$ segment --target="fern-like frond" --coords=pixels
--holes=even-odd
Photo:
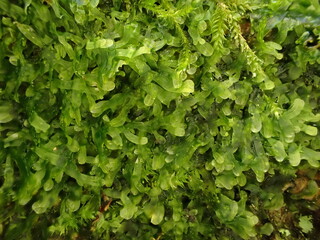
[[[219,59],[222,56],[225,49],[224,44],[226,40],[225,35],[227,28],[226,22],[227,18],[227,14],[225,14],[229,11],[224,3],[218,3],[212,18],[210,22],[212,32],[211,43],[213,44],[215,59]]]

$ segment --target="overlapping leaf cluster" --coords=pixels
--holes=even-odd
[[[320,99],[319,2],[311,0],[284,1],[196,0],[104,0],[37,0],[19,1],[0,0],[0,130],[1,134],[0,151],[0,235],[5,239],[45,239],[62,234],[63,238],[131,239],[211,239],[260,237],[267,235],[279,236],[288,232],[278,228],[267,212],[287,207],[299,217],[299,200],[308,198],[311,212],[320,208],[314,197],[318,192],[318,185],[314,177],[319,167],[320,153],[319,127],[320,123]],[[294,178],[299,169],[306,169],[310,177],[307,187],[297,195],[284,192],[284,186]],[[297,239],[302,232],[292,232]]]

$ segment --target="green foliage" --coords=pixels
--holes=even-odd
[[[311,222],[309,221],[312,219],[308,216],[301,216],[299,220],[299,225],[302,229],[303,232],[306,233],[310,232],[312,230],[313,226]]]
[[[248,239],[265,235],[284,238],[288,235],[296,238],[317,236],[310,214],[319,210],[317,171],[320,159],[319,129],[320,125],[320,42],[320,4],[313,0],[257,0],[251,1],[229,0],[202,1],[198,0],[42,0],[14,1],[0,0],[0,239],[59,239],[59,234],[64,239],[230,239]],[[308,215],[294,218],[292,224],[286,225],[276,212],[285,209],[295,216]],[[306,172],[309,180],[305,186],[293,185],[299,170]]]

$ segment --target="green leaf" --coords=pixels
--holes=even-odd
[[[282,142],[274,139],[268,139],[269,142],[271,146],[271,153],[275,158],[278,162],[282,162],[287,156],[284,146]]]
[[[251,119],[251,130],[253,133],[257,133],[261,130],[262,126],[262,124],[261,119],[259,114],[254,114]]]
[[[279,122],[279,126],[282,133],[286,141],[286,142],[290,143],[294,141],[295,133],[295,131],[293,123],[288,119],[282,117],[278,120]]]
[[[76,200],[68,199],[66,201],[66,206],[70,212],[74,212],[78,210],[80,206],[80,200]]]
[[[53,180],[51,179],[50,179],[46,181],[43,187],[45,191],[49,191],[53,188],[54,184]]]
[[[49,130],[50,126],[50,125],[46,123],[46,121],[42,118],[35,112],[33,112],[30,116],[29,120],[32,127],[33,126],[37,132],[47,132]]]
[[[151,218],[151,223],[155,225],[159,225],[162,221],[164,217],[165,209],[162,203],[160,202],[159,201],[157,197],[153,197],[150,202],[144,207],[144,211],[149,218]]]
[[[307,125],[303,125],[302,129],[301,130],[305,132],[307,134],[311,136],[317,136],[318,132],[318,131],[317,127]]]
[[[211,56],[213,54],[214,50],[214,49],[210,43],[206,42],[202,43],[204,44],[200,44],[200,43],[196,45],[197,48],[200,53],[207,57]]]
[[[278,50],[281,50],[282,48],[282,46],[275,42],[268,41],[270,42],[264,42],[263,47],[262,45],[262,50],[264,53],[272,55],[278,59],[282,59],[283,55],[284,54],[278,53],[277,49]]]
[[[0,3],[0,9],[4,11],[4,12],[10,16],[11,16],[15,19],[21,18],[23,17],[24,19],[25,15],[25,10],[24,12],[23,8],[22,8],[15,4],[7,0],[2,0]]]
[[[25,179],[24,180],[22,186],[21,185],[17,193],[17,199],[19,204],[22,205],[26,205],[39,190],[41,186],[42,179],[44,178],[45,174],[45,170],[41,170],[43,171],[37,171],[36,173],[32,174],[31,174]]]
[[[264,235],[270,236],[274,230],[274,228],[272,224],[271,223],[267,223],[263,225],[260,229],[260,233]]]
[[[273,217],[290,202],[290,208],[299,218],[307,200],[310,210],[314,210],[319,187],[316,180],[320,157],[319,122],[319,34],[319,3],[315,0],[234,1],[110,0],[64,0],[18,1],[0,0],[0,223],[0,239],[30,239],[32,235],[42,239],[58,236],[62,239],[77,238],[154,239],[245,239],[287,237],[294,232],[310,235],[310,220],[302,220],[290,229],[279,225],[276,232]],[[300,192],[288,194],[283,191],[290,185],[290,180],[298,172],[310,178]]]
[[[312,217],[310,216],[301,216],[299,219],[299,226],[302,230],[304,233],[308,233],[312,231],[313,227],[312,221]]]
[[[56,154],[55,151],[53,149],[51,150],[48,149],[43,147],[39,147],[35,149],[35,153],[41,158],[48,161],[52,164],[55,165],[59,165],[59,160],[60,158],[57,152]]]
[[[136,213],[138,209],[132,202],[129,198],[122,193],[120,194],[122,194],[121,198],[124,204],[124,206],[120,211],[120,216],[124,219],[128,220],[132,218],[133,218],[134,214]]]
[[[262,134],[265,138],[269,138],[273,136],[274,136],[274,125],[272,119],[268,118],[270,117],[264,116],[262,122]]]
[[[89,50],[97,49],[102,48],[100,49],[109,48],[112,46],[113,46],[114,42],[112,39],[99,39],[92,41],[88,41],[86,45],[86,49]]]
[[[165,154],[159,153],[155,155],[152,160],[152,169],[154,170],[161,169],[165,163],[165,156],[166,158]]]
[[[79,164],[85,164],[87,160],[87,151],[86,146],[80,146],[78,156],[78,160]]]
[[[12,121],[14,119],[14,115],[12,111],[13,107],[11,104],[7,103],[2,103],[0,107],[0,123],[6,123]]]
[[[50,42],[50,38],[47,40],[44,39],[38,36],[36,32],[31,26],[23,24],[16,22],[15,23],[16,25],[20,31],[26,38],[39,47],[43,47],[46,44]]]
[[[302,99],[296,98],[292,104],[288,111],[284,112],[282,116],[285,119],[291,119],[296,117],[300,114],[304,107],[305,103]]]
[[[67,145],[68,149],[72,152],[78,152],[79,150],[79,144],[77,140],[68,136],[66,136],[67,138],[67,142],[68,140]]]
[[[289,161],[292,166],[298,166],[300,164],[301,158],[301,148],[295,144],[294,143],[290,145],[288,153],[289,155]]]
[[[316,168],[320,166],[319,162],[320,160],[320,152],[306,147],[303,147],[301,151],[301,159],[303,159],[307,160],[312,167],[316,167]]]
[[[123,132],[126,138],[131,142],[135,144],[142,145],[144,145],[148,143],[148,139],[146,137],[142,137],[135,135],[129,131],[125,131]]]
[[[184,81],[181,88],[180,89],[180,90],[186,97],[189,93],[193,93],[194,91],[194,82],[191,80],[187,80],[185,81]]]
[[[161,223],[163,219],[165,210],[163,205],[162,204],[158,204],[154,207],[151,217],[151,223],[155,225],[157,225]]]
[[[233,220],[236,216],[238,212],[238,206],[237,202],[223,195],[221,195],[220,198],[220,202],[217,207],[216,213],[218,218],[223,222],[228,222]]]
[[[263,204],[266,209],[273,210],[277,210],[283,207],[284,203],[284,201],[283,196],[281,192],[268,192],[270,193],[264,192],[262,198],[264,199]]]
[[[99,116],[105,111],[109,109],[113,110],[114,112],[119,106],[123,105],[130,96],[126,96],[123,94],[114,94],[111,99],[106,101],[100,101],[97,103],[90,106],[90,112],[94,115],[92,116],[97,117]]]
[[[56,186],[52,191],[46,193],[42,193],[40,199],[32,204],[32,209],[38,214],[42,214],[46,212],[48,208],[52,207],[58,200],[58,195],[61,189],[60,186]]]
[[[216,179],[216,184],[218,187],[222,187],[227,189],[230,190],[236,185],[237,185],[238,182],[235,176],[231,173],[227,174],[225,174],[217,176]]]
[[[241,216],[237,216],[234,221],[231,222],[226,225],[229,227],[236,233],[241,237],[244,239],[248,239],[251,237],[255,237],[257,234],[254,227],[258,222],[259,221],[257,217],[250,212],[249,211],[245,211]]]

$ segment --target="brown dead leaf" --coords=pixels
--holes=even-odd
[[[314,180],[319,181],[320,181],[320,171],[318,171],[315,176],[314,179]]]
[[[308,182],[308,178],[306,177],[300,177],[294,180],[294,186],[293,188],[290,192],[293,194],[297,194],[301,192],[306,186],[307,188]]]

